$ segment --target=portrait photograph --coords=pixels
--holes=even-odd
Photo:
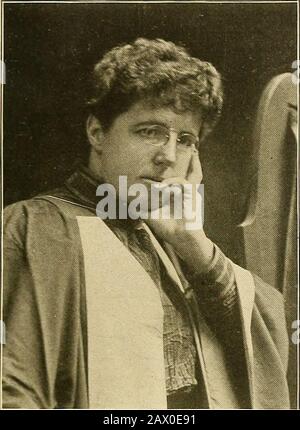
[[[296,1],[174,1],[167,2],[115,1],[1,1],[1,150],[2,196],[1,323],[1,409],[71,409],[104,410],[109,424],[137,424],[125,411],[179,411],[218,410],[299,410],[299,338],[300,332],[298,266],[298,96],[300,72],[298,55],[298,5]],[[121,410],[125,422],[112,415]]]

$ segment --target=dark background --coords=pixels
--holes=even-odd
[[[296,57],[296,4],[78,4],[25,4],[5,4],[4,9],[6,80],[4,99],[4,203],[8,204],[58,185],[72,170],[75,160],[87,152],[88,148],[85,136],[85,118],[84,101],[86,97],[88,75],[94,63],[108,50],[117,44],[131,41],[140,36],[151,38],[159,37],[181,43],[187,47],[192,55],[212,62],[223,75],[225,88],[225,101],[223,117],[217,129],[201,148],[201,160],[203,165],[206,201],[205,210],[205,225],[210,237],[218,243],[236,263],[243,264],[243,255],[240,230],[236,226],[243,215],[245,199],[247,195],[247,173],[252,150],[251,135],[254,116],[260,94],[267,81],[276,74],[291,70],[291,65]]]

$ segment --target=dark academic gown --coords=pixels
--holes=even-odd
[[[89,381],[89,329],[87,325],[87,276],[83,253],[83,243],[77,217],[95,217],[95,211],[81,205],[73,194],[51,193],[55,197],[37,198],[11,205],[5,211],[4,234],[4,321],[6,328],[6,341],[3,358],[3,408],[85,408],[94,407],[90,400],[91,384],[98,381]],[[277,291],[249,272],[234,265],[238,288],[241,312],[241,327],[243,332],[247,378],[246,384],[250,399],[249,407],[269,409],[276,408],[282,409],[289,408],[289,402],[286,375],[288,356],[288,345],[282,296]],[[204,320],[195,302],[191,298],[190,305],[195,341],[197,348],[201,373],[199,407],[218,408],[239,407],[240,403],[232,392],[231,379],[221,344]],[[102,266],[104,272],[118,271],[119,262],[112,257]],[[125,394],[120,386],[120,408],[127,409],[121,397]],[[157,335],[148,327],[144,327],[149,333],[149,337]],[[74,205],[62,200],[62,195],[67,200],[74,201]],[[111,406],[103,400],[104,408]],[[161,407],[153,400],[153,407]],[[103,386],[103,392],[109,388]],[[145,396],[152,396],[148,391]],[[145,388],[137,387],[137,391]],[[254,287],[252,292],[251,281]]]

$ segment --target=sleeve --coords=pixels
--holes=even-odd
[[[280,357],[285,372],[287,373],[289,357],[289,340],[286,320],[284,299],[282,294],[272,286],[264,282],[261,278],[256,275],[253,275],[255,284],[255,305],[276,348]]]
[[[245,356],[243,329],[243,324],[240,309],[239,296],[233,267],[231,263],[217,246],[214,244],[214,254],[213,259],[206,273],[193,275],[189,275],[189,284],[195,295],[200,310],[210,328],[221,344],[225,355],[234,389],[243,407],[248,408],[250,403],[248,390],[247,367]]]
[[[6,329],[6,343],[3,348],[3,378],[2,382],[3,408],[40,408],[47,407],[47,402],[43,395],[43,369],[41,365],[41,357],[42,353],[40,344],[41,336],[38,325],[38,318],[34,311],[34,297],[32,293],[30,273],[24,257],[21,250],[10,244],[6,243],[3,250],[4,254],[4,259],[3,263],[4,267],[4,321]]]
[[[233,334],[241,336],[241,322],[239,312],[238,294],[237,289],[234,272],[230,262],[216,245],[214,245],[214,255],[210,266],[206,272],[201,274],[188,274],[187,276],[189,283],[195,294],[200,308],[210,326],[224,343],[228,339],[230,344]]]
[[[47,289],[36,280],[31,261],[34,257],[29,256],[25,246],[28,234],[28,220],[26,210],[20,203],[4,211],[3,265],[3,317],[6,330],[6,336],[3,352],[2,392],[3,408],[24,408],[29,409],[56,408],[55,391],[59,354],[59,338],[53,310],[54,300],[53,301],[54,292]],[[34,255],[34,248],[31,255]]]

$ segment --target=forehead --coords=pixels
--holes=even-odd
[[[179,130],[192,132],[198,136],[201,126],[201,117],[199,113],[191,112],[192,111],[176,112],[170,107],[156,107],[152,104],[145,102],[137,102],[131,106],[129,110],[118,117],[118,122],[124,126],[133,126],[145,123],[161,124]]]

